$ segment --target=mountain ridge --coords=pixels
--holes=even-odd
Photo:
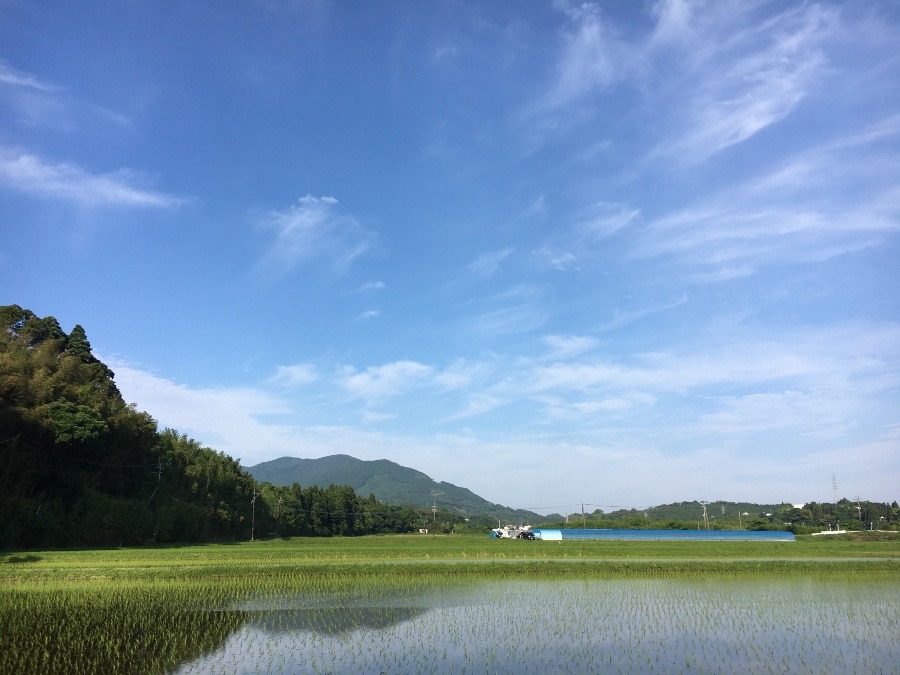
[[[434,506],[452,510],[465,516],[489,516],[513,519],[525,518],[531,522],[541,522],[551,518],[530,511],[515,509],[488,501],[466,488],[444,481],[436,481],[423,472],[386,459],[362,460],[343,453],[319,458],[282,457],[243,468],[258,481],[286,487],[298,482],[301,486],[349,485],[360,495],[373,494],[379,501],[390,504],[411,504],[421,508]]]

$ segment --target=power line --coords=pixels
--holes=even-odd
[[[170,465],[167,463],[163,464],[160,457],[157,464],[157,483],[148,501],[148,506],[149,506],[158,490],[160,486],[161,482],[162,470]]]
[[[570,504],[553,506],[527,507],[523,507],[517,510],[527,510],[534,511],[569,508],[578,508],[582,506],[590,506],[608,508],[626,508],[626,507],[618,505],[593,504],[589,503],[578,503],[574,504]]]

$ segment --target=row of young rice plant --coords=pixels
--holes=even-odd
[[[335,565],[358,566],[363,572],[417,563],[430,564],[465,563],[489,573],[502,564],[590,563],[599,569],[605,565],[621,565],[630,570],[647,565],[725,569],[732,564],[747,570],[753,565],[759,568],[828,565],[855,569],[864,558],[874,564],[900,561],[900,538],[894,541],[860,542],[808,538],[794,542],[700,542],[608,541],[578,542],[496,541],[484,536],[422,536],[412,535],[319,539],[301,538],[220,545],[72,551],[41,551],[0,554],[0,581],[11,579],[173,579],[242,576],[248,574],[292,574],[301,569],[312,573]]]
[[[185,660],[193,658],[220,644],[226,635],[241,623],[238,616],[208,612],[205,608],[232,601],[222,588],[211,585],[138,584],[119,582],[115,584],[48,584],[42,587],[5,589],[0,598],[0,634],[4,643],[0,655],[0,672],[28,673],[166,672]]]

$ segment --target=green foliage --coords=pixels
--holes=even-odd
[[[52,431],[57,443],[66,443],[74,441],[85,441],[98,439],[109,430],[104,420],[99,412],[87,406],[76,404],[66,400],[59,400],[42,407],[46,414],[49,427]]]
[[[157,488],[148,501],[155,509],[155,540],[160,542],[179,541],[223,541],[250,538],[250,506],[255,484],[251,477],[242,471],[238,463],[227,455],[202,446],[197,442],[171,429],[167,429],[160,433],[156,450]]]
[[[0,308],[0,465],[4,470],[0,487],[0,548],[57,545],[73,546],[135,543],[145,540],[149,533],[146,509],[140,508],[145,499],[146,468],[157,440],[155,422],[147,415],[125,404],[112,381],[112,372],[91,354],[89,342],[80,326],[67,336],[52,317],[41,319],[29,311],[14,305]]]
[[[326,488],[313,485],[304,488],[298,483],[289,486],[276,486],[264,482],[260,487],[260,496],[256,503],[256,537],[277,536],[281,537],[300,536],[354,536],[364,534],[401,533],[412,531],[424,522],[424,512],[407,505],[390,505],[381,503],[371,495],[363,499],[348,485],[330,485]]]

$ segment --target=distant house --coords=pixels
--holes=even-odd
[[[800,503],[798,504],[792,504],[791,506],[796,509],[802,509],[805,505],[805,503]]]

